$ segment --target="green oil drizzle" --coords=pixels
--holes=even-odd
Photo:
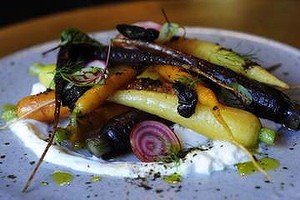
[[[92,176],[90,180],[92,182],[99,182],[101,179],[101,177],[99,176]]]
[[[53,180],[56,184],[61,186],[65,185],[69,185],[72,181],[74,177],[73,175],[67,172],[61,171],[57,171],[55,172],[51,175]]]
[[[176,173],[169,175],[163,177],[163,180],[168,183],[174,184],[179,183],[182,181],[182,176],[180,174]]]
[[[279,161],[275,159],[266,157],[267,158],[262,158],[257,161],[257,162],[262,168],[263,169],[267,171],[272,170],[273,170],[279,167]],[[257,170],[251,161],[243,163],[239,163],[236,165],[239,173],[242,176],[248,175],[253,173],[257,171]]]

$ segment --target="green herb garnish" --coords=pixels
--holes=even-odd
[[[13,120],[17,118],[16,110],[16,106],[13,104],[7,104],[3,106],[2,111],[2,119],[4,122],[8,122]]]
[[[86,67],[71,74],[63,73],[61,73],[62,77],[69,82],[70,82],[77,86],[89,86],[100,85],[104,84],[106,79],[108,76],[108,71],[97,67],[92,66],[90,67]]]
[[[70,135],[70,130],[67,128],[58,128],[56,132],[55,131],[55,136],[54,138],[55,142],[60,143],[65,140],[69,139]]]
[[[175,23],[171,23],[167,22],[168,23],[164,23],[161,28],[160,31],[159,35],[158,40],[163,43],[170,40],[174,35],[175,37],[178,32],[180,27],[179,25]]]
[[[259,135],[259,140],[265,143],[270,145],[274,144],[276,136],[276,131],[273,130],[268,128],[262,127],[264,128],[261,128]]]

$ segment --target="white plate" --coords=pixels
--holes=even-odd
[[[236,172],[231,170],[216,172],[209,176],[201,175],[184,179],[180,184],[169,184],[159,179],[152,180],[142,179],[134,180],[110,177],[104,177],[98,182],[90,182],[91,174],[73,171],[69,169],[44,162],[35,177],[27,193],[23,195],[21,191],[30,173],[34,166],[32,162],[38,159],[33,153],[23,146],[21,142],[9,131],[0,131],[0,199],[109,199],[200,199],[247,199],[300,199],[299,187],[300,189],[300,171],[298,171],[300,150],[300,132],[283,132],[279,144],[274,147],[270,147],[264,151],[271,157],[278,159],[281,163],[279,169],[269,172],[272,177],[272,182],[266,182],[262,174],[258,173],[241,178]],[[215,29],[187,27],[188,36],[213,41],[221,44],[226,47],[245,54],[254,54],[258,62],[264,66],[269,66],[281,64],[280,68],[275,71],[275,75],[291,84],[299,84],[300,70],[300,53],[298,49],[265,38],[237,32]],[[56,62],[55,53],[51,53],[44,57],[41,53],[55,46],[58,42],[54,41],[29,48],[6,57],[0,60],[1,71],[0,75],[1,91],[0,107],[7,103],[15,103],[30,92],[31,86],[37,79],[28,75],[28,68],[33,62],[52,63]],[[73,182],[67,186],[57,186],[50,177],[55,170],[63,170],[68,171],[75,175]],[[90,34],[106,44],[114,31]],[[49,182],[48,186],[41,184],[42,181]]]

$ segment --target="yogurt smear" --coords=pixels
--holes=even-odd
[[[190,152],[178,163],[158,163],[154,162],[148,163],[144,163],[137,161],[131,161],[134,159],[123,160],[115,160],[110,162],[94,157],[86,157],[82,155],[65,149],[54,144],[49,150],[45,157],[44,161],[76,170],[95,174],[112,176],[137,178],[138,177],[144,177],[154,173],[159,173],[162,175],[169,175],[178,172],[183,175],[187,175],[195,173],[200,174],[209,174],[213,172],[231,168],[237,163],[249,161],[246,153],[231,143],[223,141],[209,141],[209,142],[200,146],[202,150],[194,150]],[[21,120],[10,126],[11,131],[23,142],[25,146],[31,150],[39,158],[48,143],[41,139],[43,132],[47,133],[49,129],[48,125],[42,123],[34,120]],[[180,137],[186,133],[190,133],[191,130],[180,132]]]

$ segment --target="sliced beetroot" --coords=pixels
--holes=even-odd
[[[171,153],[177,153],[181,148],[180,141],[174,132],[166,125],[162,123],[157,121],[148,120],[138,123],[132,130],[130,136],[130,142],[132,150],[137,157],[139,159],[144,162],[150,162],[162,160],[166,156]]]

